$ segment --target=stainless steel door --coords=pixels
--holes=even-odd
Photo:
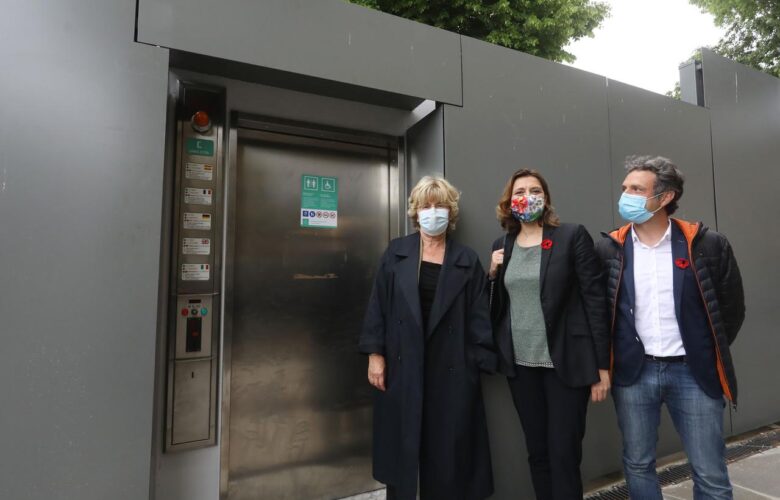
[[[280,499],[337,498],[379,487],[371,476],[371,396],[366,379],[366,359],[356,353],[356,342],[376,267],[390,236],[391,152],[387,149],[276,133],[238,130],[236,156],[232,331],[230,338],[229,409],[227,497],[231,499]],[[334,229],[301,228],[301,179],[304,174],[338,178],[338,227]]]

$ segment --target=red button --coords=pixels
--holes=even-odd
[[[203,111],[197,111],[192,118],[193,123],[197,126],[203,128],[207,127],[210,123],[210,119],[207,113]]]
[[[187,308],[183,308],[182,310],[181,308],[181,315],[183,316],[187,316],[189,311]]]

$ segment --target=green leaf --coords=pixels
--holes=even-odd
[[[776,0],[689,0],[693,4],[714,15],[716,24],[726,29],[726,33],[714,48],[717,53],[770,74],[780,77],[780,1]]]

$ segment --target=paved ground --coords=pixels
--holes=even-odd
[[[780,447],[774,439],[773,444],[759,443],[755,439],[761,440],[763,436],[777,436],[780,429],[777,424],[764,429],[764,432],[733,442],[729,447],[745,444],[762,444],[764,451],[733,462],[728,465],[735,500],[780,500]],[[663,488],[664,500],[693,500],[693,480],[689,480]],[[344,500],[385,500],[385,490],[382,489],[354,496]],[[613,478],[611,485],[590,494],[594,497],[613,489],[616,485]],[[624,498],[616,495],[610,495],[609,498]],[[767,450],[767,446],[776,446]]]
[[[386,497],[384,488],[383,490],[378,490],[371,492],[365,493],[347,498],[341,500],[385,500]]]
[[[734,500],[780,500],[780,446],[768,450],[731,463],[728,466],[730,477],[734,490]],[[683,482],[663,488],[664,500],[693,500],[692,479]],[[378,490],[351,497],[343,500],[385,500],[385,490]]]
[[[733,463],[729,465],[729,472],[734,491],[734,500],[764,500],[769,499],[780,500],[780,447],[778,447]],[[692,487],[693,481],[689,480],[682,483],[667,487],[663,489],[664,498],[670,500],[688,500],[693,499]]]

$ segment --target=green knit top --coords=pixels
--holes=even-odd
[[[523,247],[516,244],[505,272],[504,283],[509,295],[511,328],[515,360],[516,364],[524,366],[554,368],[550,355],[548,347],[545,324],[540,297],[540,280],[541,246]]]

